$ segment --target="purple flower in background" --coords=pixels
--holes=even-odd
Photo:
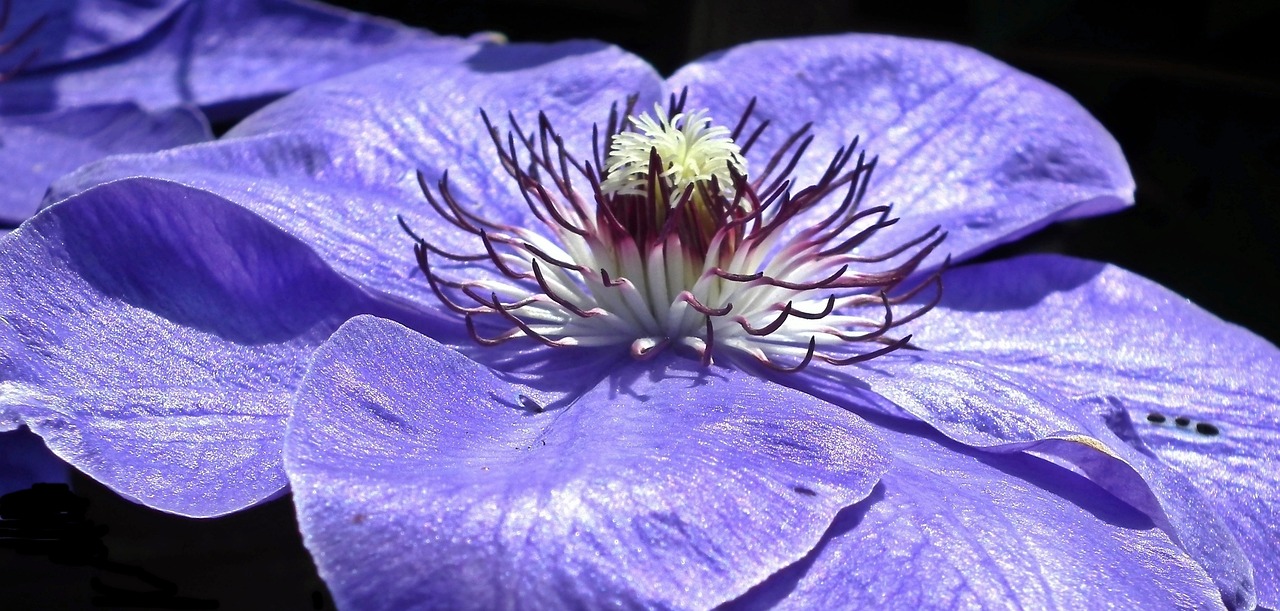
[[[304,85],[410,52],[458,53],[461,41],[309,2],[293,0],[167,0],[160,2],[87,2],[71,0],[14,3],[0,2],[0,125],[0,175],[5,176],[0,201],[0,232],[13,227],[34,213],[50,181],[84,164],[112,154],[143,153],[212,139],[206,119],[221,123],[237,120],[268,101]]]
[[[1248,607],[1280,601],[1275,479],[1276,348],[1122,269],[1053,255],[955,267],[933,282],[948,253],[957,262],[1055,221],[1107,212],[1130,203],[1133,184],[1116,142],[1066,94],[974,51],[942,43],[867,35],[754,43],[691,64],[664,81],[640,59],[594,43],[482,48],[463,62],[426,55],[404,58],[306,88],[256,113],[215,143],[102,161],[56,183],[44,210],[0,245],[0,425],[28,424],[59,456],[129,498],[169,512],[209,517],[258,503],[291,485],[306,543],[339,603],[347,608],[625,606],[840,608],[885,605]],[[610,108],[634,95],[639,112],[686,90],[685,116],[637,116],[630,136],[610,140]]]

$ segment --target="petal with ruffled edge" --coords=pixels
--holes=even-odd
[[[1132,203],[1133,180],[1117,143],[1094,118],[1066,93],[975,50],[950,43],[876,35],[843,35],[750,43],[704,58],[681,69],[671,78],[672,88],[689,87],[690,107],[708,107],[717,120],[732,125],[753,96],[758,99],[756,115],[772,122],[748,156],[754,168],[762,168],[781,140],[806,123],[813,122],[814,141],[798,171],[798,188],[815,182],[836,149],[856,137],[879,162],[865,199],[872,205],[894,204],[901,221],[893,230],[875,235],[861,251],[886,250],[939,224],[950,236],[930,260],[937,264],[947,252],[959,259],[1030,233],[1054,221],[1109,212]],[[831,197],[828,206],[839,204],[839,197]]]
[[[1115,417],[1116,407],[1099,397],[1083,397],[1043,384],[1038,377],[996,367],[981,355],[961,355],[929,349],[903,350],[860,364],[846,367],[816,366],[788,376],[774,376],[777,381],[861,413],[872,410],[924,421],[952,439],[973,447],[1005,452],[1027,451],[1053,457],[1087,475],[1104,489],[1148,515],[1205,568],[1218,585],[1228,606],[1248,609],[1254,605],[1255,585],[1249,560],[1208,499],[1183,474],[1124,441],[1107,423]]]
[[[1109,423],[1120,435],[1172,465],[1200,488],[1254,563],[1260,603],[1273,608],[1280,601],[1280,495],[1280,350],[1251,332],[1224,322],[1157,284],[1112,266],[1056,256],[1036,256],[954,270],[948,276],[942,303],[919,324],[917,336],[923,347],[979,359],[986,365],[1031,376],[1065,393],[1119,403]]]
[[[82,105],[134,101],[156,110],[187,103],[202,107],[215,122],[239,118],[273,98],[302,86],[408,53],[425,51],[444,54],[467,52],[475,45],[455,38],[442,37],[385,20],[316,3],[291,0],[238,0],[234,1],[196,1],[139,12],[138,8],[114,3],[108,7],[78,8],[96,3],[81,2],[67,15],[58,13],[56,4],[39,3],[53,16],[17,53],[30,48],[39,52],[44,64],[0,85],[0,109],[7,114],[37,112]],[[85,36],[86,28],[99,31]]]
[[[216,515],[249,506],[279,492],[286,484],[281,465],[285,417],[311,351],[352,314],[386,310],[331,270],[310,249],[251,214],[209,193],[149,179],[129,179],[96,188],[38,214],[0,242],[0,422],[8,430],[24,422],[66,461],[125,496],[155,508],[191,516]]]
[[[765,582],[727,608],[746,609],[959,608],[1096,609],[1100,608],[1195,609],[1221,608],[1219,594],[1206,573],[1145,516],[1075,473],[1025,453],[992,454],[960,446],[919,424],[889,424],[879,429],[897,459],[870,499],[843,512],[814,553]]]
[[[55,185],[48,202],[105,181],[139,174],[170,179],[214,192],[259,214],[315,248],[332,267],[370,288],[421,304],[438,304],[417,268],[410,239],[395,220],[397,214],[439,246],[465,252],[484,252],[480,243],[442,220],[425,202],[414,173],[419,169],[433,185],[448,170],[452,193],[479,215],[519,226],[531,224],[532,215],[512,180],[505,173],[478,111],[485,109],[501,129],[511,111],[526,129],[537,129],[537,113],[543,110],[581,158],[589,155],[592,122],[606,120],[611,104],[637,93],[651,100],[661,96],[663,84],[649,64],[612,46],[591,42],[486,47],[461,64],[427,55],[401,59],[301,90],[250,117],[219,142],[146,156],[116,157],[88,167]],[[473,266],[463,266],[458,275],[482,273]]]
[[[150,152],[213,139],[204,117],[192,109],[178,108],[160,112],[148,112],[133,104],[116,104],[61,110],[38,115],[0,116],[0,176],[4,176],[4,187],[0,192],[0,226],[14,226],[35,213],[50,183],[56,178],[90,162],[111,154]]]
[[[811,550],[839,510],[866,497],[887,465],[869,425],[813,398],[732,370],[702,368],[693,360],[670,358],[599,371],[598,385],[567,407],[537,412],[524,406],[517,391],[465,356],[389,321],[362,316],[344,325],[316,354],[290,420],[285,457],[305,541],[340,606],[365,609],[440,608],[707,607],[736,596]]]

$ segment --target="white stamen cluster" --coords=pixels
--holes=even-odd
[[[474,340],[489,345],[526,337],[554,347],[628,345],[633,356],[642,359],[672,345],[689,347],[709,364],[713,351],[745,356],[772,368],[794,372],[816,359],[839,365],[863,361],[905,346],[911,336],[893,339],[887,333],[930,309],[941,295],[938,272],[894,297],[888,296],[945,237],[935,228],[890,250],[866,257],[853,252],[879,230],[894,224],[890,206],[859,209],[874,163],[854,154],[857,140],[837,151],[819,182],[793,193],[791,172],[812,139],[807,126],[788,137],[755,179],[747,179],[745,153],[734,141],[752,113],[753,102],[733,132],[712,124],[705,111],[681,112],[683,97],[671,100],[671,111],[628,118],[633,130],[624,131],[615,111],[603,135],[610,145],[608,158],[582,163],[570,156],[543,115],[536,135],[526,134],[512,118],[513,133],[504,139],[482,113],[504,168],[517,183],[541,228],[511,227],[488,221],[459,204],[450,191],[446,175],[437,183],[438,197],[418,174],[425,197],[440,217],[480,240],[483,250],[472,255],[446,252],[404,227],[415,238],[418,263],[442,304],[463,315]],[[488,261],[506,280],[454,281],[432,270],[432,255],[465,262]],[[930,284],[939,286],[934,300],[897,317],[893,310]],[[844,197],[801,221],[797,219],[840,190]],[[805,223],[798,232],[783,231],[792,222]],[[521,147],[530,158],[526,166],[516,156]],[[584,192],[574,185],[583,177],[591,190]],[[747,137],[748,148],[768,123]]]
[[[723,188],[732,184],[729,166],[742,176],[747,174],[746,162],[727,128],[713,124],[706,110],[697,110],[668,117],[664,108],[655,103],[653,116],[647,113],[627,118],[637,130],[621,132],[614,137],[606,163],[607,177],[601,182],[601,191],[606,194],[641,195],[646,190],[651,154],[655,152],[665,167],[660,174],[677,195],[690,185],[701,182],[710,183],[714,178]]]

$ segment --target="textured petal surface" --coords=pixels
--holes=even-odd
[[[133,2],[77,2],[69,13],[56,11],[62,0],[47,8],[56,16],[24,47],[36,47],[44,65],[33,66],[0,87],[0,113],[40,112],[80,105],[135,101],[157,110],[185,103],[201,106],[216,121],[239,117],[268,100],[304,85],[411,52],[432,51],[448,53],[470,44],[316,3],[293,0],[251,0],[170,2],[150,9]]]
[[[244,210],[209,194],[171,183],[136,178],[102,186],[42,212],[0,242],[0,423],[24,422],[68,462],[129,498],[167,511],[196,516],[214,515],[240,509],[277,493],[286,484],[280,461],[285,419],[308,354],[348,317],[362,311],[380,312],[372,300],[338,276],[303,245]]]
[[[918,330],[921,344],[932,349],[981,358],[987,365],[1030,375],[1068,394],[1103,398],[1123,408],[1109,424],[1139,447],[1147,448],[1193,481],[1228,525],[1254,563],[1260,603],[1271,608],[1280,604],[1280,486],[1276,468],[1280,458],[1280,350],[1248,331],[1224,322],[1163,287],[1115,267],[1062,257],[1040,256],[959,269],[949,274],[943,303]]]
[[[1250,562],[1214,506],[1185,475],[1124,440],[1109,424],[1118,417],[1118,408],[1111,402],[1097,396],[1079,396],[1044,384],[1038,377],[992,366],[985,358],[928,349],[899,351],[863,364],[841,368],[816,366],[778,380],[859,412],[870,408],[925,421],[947,436],[966,445],[998,451],[1031,451],[1054,457],[1089,477],[1103,488],[1148,515],[1174,538],[1214,579],[1230,607],[1248,609],[1254,605],[1255,588]]]
[[[203,117],[193,110],[180,108],[159,112],[148,112],[131,103],[60,110],[44,114],[0,117],[0,176],[4,177],[0,191],[0,225],[16,225],[35,213],[50,183],[56,178],[84,164],[111,154],[149,152],[212,139],[212,135]]]
[[[893,204],[902,221],[891,231],[879,233],[862,248],[869,253],[890,248],[938,224],[951,235],[930,261],[939,262],[948,252],[958,259],[1026,234],[1056,220],[1112,211],[1132,202],[1133,181],[1116,141],[1092,116],[1064,92],[974,50],[948,43],[874,35],[844,35],[745,44],[690,64],[672,76],[672,88],[688,87],[692,107],[708,107],[716,119],[732,126],[750,99],[758,97],[757,116],[773,122],[752,151],[749,161],[760,169],[782,140],[809,121],[816,137],[799,171],[801,187],[810,184],[823,171],[835,150],[858,135],[870,154],[880,157],[866,200],[870,205]]]
[[[870,499],[842,513],[817,550],[803,561],[784,570],[729,607],[738,609],[967,608],[1087,609],[1110,608],[1151,609],[1205,609],[1222,607],[1218,592],[1204,571],[1145,516],[1076,473],[1024,453],[992,454],[959,446],[918,424],[881,429],[897,459]]]
[[[419,303],[437,303],[417,269],[411,241],[394,218],[401,213],[414,229],[443,247],[476,253],[479,241],[462,241],[461,232],[446,224],[427,206],[414,175],[418,169],[433,183],[448,170],[452,190],[459,200],[486,217],[522,225],[529,214],[525,203],[503,171],[478,111],[485,108],[497,123],[510,111],[527,127],[537,127],[537,112],[543,110],[575,149],[589,156],[591,123],[606,119],[610,104],[637,92],[654,99],[663,85],[650,66],[637,58],[601,43],[575,42],[550,45],[515,45],[485,48],[460,65],[433,55],[404,58],[308,88],[275,103],[239,125],[221,142],[154,155],[114,158],[85,169],[56,186],[50,202],[102,181],[140,174],[163,177],[209,190],[256,212],[315,248],[331,266],[370,288]]]
[[[869,426],[849,414],[809,397],[731,370],[705,370],[687,359],[665,359],[611,370],[592,389],[567,408],[538,411],[525,406],[516,390],[465,357],[390,321],[361,316],[345,325],[317,353],[291,419],[285,459],[306,542],[340,606],[363,609],[446,608],[599,608],[708,607],[733,597],[810,551],[840,509],[865,498],[887,465]]]

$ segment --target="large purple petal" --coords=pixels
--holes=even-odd
[[[1147,518],[1078,474],[1024,453],[991,454],[959,446],[918,425],[881,430],[897,458],[870,499],[842,513],[816,551],[803,561],[784,570],[729,607],[739,609],[773,608],[798,609],[904,608],[1159,609],[1221,607],[1219,595],[1207,573]]]
[[[1218,515],[1223,517],[1254,564],[1261,604],[1274,607],[1280,600],[1280,504],[1280,353],[1276,347],[1246,330],[1224,322],[1161,286],[1112,266],[1054,256],[1037,256],[955,270],[948,274],[943,303],[920,324],[917,336],[924,347],[982,360],[987,365],[1036,377],[1045,384],[1074,395],[1104,398],[1123,407],[1110,424],[1123,436],[1174,466],[1202,490]]]
[[[111,154],[148,152],[213,139],[203,116],[191,109],[177,108],[159,112],[148,112],[131,103],[58,110],[43,114],[0,117],[0,176],[5,176],[0,194],[0,225],[16,225],[35,213],[50,183],[56,178],[84,164]]]
[[[498,123],[511,111],[528,127],[537,129],[537,112],[543,110],[581,156],[590,155],[591,123],[605,120],[611,103],[638,92],[650,99],[658,97],[663,85],[650,65],[614,47],[588,41],[548,45],[490,46],[470,57],[464,65],[438,56],[415,56],[391,62],[299,91],[250,117],[220,142],[148,156],[117,157],[84,169],[55,186],[49,202],[106,180],[135,175],[162,177],[214,192],[259,214],[315,248],[332,267],[372,289],[418,303],[437,303],[416,267],[411,241],[396,221],[397,214],[439,246],[463,252],[483,251],[477,240],[444,222],[426,203],[414,176],[418,169],[433,183],[448,170],[453,194],[479,214],[516,225],[529,224],[531,215],[510,178],[505,175],[478,111],[483,108]]]
[[[1133,181],[1117,143],[1093,117],[1064,92],[974,50],[949,43],[875,35],[846,35],[749,43],[682,67],[671,79],[673,88],[688,87],[691,106],[709,108],[717,120],[732,125],[750,99],[758,97],[757,116],[773,121],[748,160],[759,169],[781,140],[809,121],[816,137],[805,161],[798,169],[801,186],[813,183],[835,151],[855,137],[880,161],[866,197],[870,205],[894,204],[903,220],[891,231],[881,232],[863,247],[867,252],[890,248],[938,224],[951,235],[930,261],[937,263],[947,252],[960,259],[1029,233],[1053,221],[1111,211],[1132,203]]]
[[[311,2],[292,0],[195,0],[146,11],[122,1],[89,8],[92,2],[79,2],[65,22],[61,15],[45,25],[28,47],[38,45],[43,61],[0,86],[5,114],[37,112],[80,105],[135,101],[155,110],[186,103],[203,107],[215,121],[239,117],[265,101],[305,85],[411,52],[436,51],[447,54],[472,45],[387,21]],[[86,27],[100,31],[95,35],[84,35]]]
[[[866,423],[810,397],[729,369],[704,370],[692,361],[671,358],[613,370],[569,407],[540,411],[524,406],[518,390],[467,358],[390,321],[362,317],[345,324],[317,353],[291,418],[285,458],[306,543],[340,606],[365,609],[448,608],[707,607],[734,597],[811,550],[839,510],[865,497],[887,465]]]
[[[0,242],[0,421],[6,430],[25,422],[63,459],[127,497],[150,506],[185,515],[210,516],[243,508],[279,492],[286,484],[281,462],[285,416],[311,350],[352,314],[385,310],[334,272],[302,244],[242,209],[206,192],[150,179],[131,179],[98,187],[40,213]]]
[[[863,364],[846,367],[811,367],[799,373],[780,377],[779,381],[856,411],[871,409],[922,420],[949,437],[967,445],[999,451],[1033,451],[1056,457],[1087,475],[1105,489],[1148,515],[1208,571],[1219,587],[1228,606],[1250,609],[1254,604],[1255,586],[1250,562],[1223,519],[1216,514],[1214,506],[1188,477],[1123,439],[1110,424],[1124,413],[1110,401],[1097,395],[1081,395],[1045,384],[1038,376],[997,367],[979,354],[955,354],[934,349],[902,350]],[[926,327],[929,317],[925,316],[917,327]]]

